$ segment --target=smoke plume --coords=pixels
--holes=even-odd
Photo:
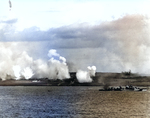
[[[80,83],[89,83],[93,81],[91,77],[95,76],[96,68],[95,66],[89,67],[91,66],[86,67],[88,68],[88,71],[86,71],[78,70],[76,74],[77,79],[79,82]]]
[[[95,76],[96,70],[96,66],[92,66],[92,67],[89,66],[87,67],[89,71],[89,75],[92,77]]]
[[[13,48],[17,46],[16,43],[11,43],[11,45],[3,44],[1,42],[0,47],[0,77],[2,80],[11,79],[15,79],[17,80],[22,78],[26,79],[35,78],[40,78],[57,79],[61,79],[70,78],[68,67],[66,63],[66,59],[58,54],[56,50],[52,49],[53,50],[49,50],[48,55],[51,58],[47,61],[45,61],[41,59],[34,60],[32,57],[30,57],[26,51],[22,51],[22,52],[16,50]]]
[[[66,63],[66,59],[58,54],[56,51],[57,50],[51,49],[53,50],[49,50],[48,56],[51,57],[49,61],[48,59],[48,62],[45,62],[40,59],[35,61],[34,60],[33,68],[33,72],[35,72],[34,76],[32,77],[37,78],[44,78],[55,79],[59,79],[61,80],[66,78],[70,78],[69,71],[68,67]],[[54,58],[59,58],[57,59]]]
[[[145,73],[149,74],[150,70],[150,42],[149,38],[150,38],[149,32],[150,26],[150,19],[144,15],[136,14],[130,14],[111,21],[100,22],[99,24],[95,25],[90,25],[86,23],[76,24],[55,28],[51,28],[46,31],[42,31],[37,26],[33,27],[27,28],[22,31],[15,31],[15,27],[12,26],[19,21],[15,20],[11,21],[7,20],[8,19],[0,21],[1,28],[0,31],[0,41],[7,42],[17,41],[18,42],[24,43],[23,45],[27,44],[21,52],[16,51],[22,46],[13,46],[13,49],[9,47],[1,46],[0,48],[2,52],[0,52],[0,66],[2,71],[5,70],[13,76],[14,76],[13,69],[9,69],[8,66],[10,64],[12,68],[17,65],[21,66],[20,69],[21,74],[26,67],[31,68],[34,74],[32,77],[37,77],[37,75],[51,78],[59,75],[60,79],[61,77],[60,73],[52,75],[52,77],[48,74],[47,69],[51,69],[48,67],[51,65],[60,63],[61,67],[65,65],[65,59],[67,57],[67,63],[69,63],[69,72],[75,72],[80,69],[82,70],[87,67],[88,64],[96,65],[97,71],[104,72],[120,72],[130,70],[134,73]],[[57,49],[57,51],[56,50],[53,49],[49,51],[49,47]],[[52,59],[46,62],[42,59]],[[26,60],[25,64],[23,60],[23,56]],[[1,72],[2,77],[6,75]],[[60,57],[61,53],[65,58]],[[48,51],[48,56],[44,53]],[[15,59],[16,55],[20,59]],[[12,60],[10,59],[7,57],[12,57]],[[38,66],[39,62],[42,65]],[[60,55],[56,52],[59,51]],[[9,59],[11,61],[5,61]],[[40,71],[36,71],[37,68]],[[56,72],[59,69],[55,69]],[[7,64],[4,62],[8,62]],[[5,67],[3,65],[7,65]]]

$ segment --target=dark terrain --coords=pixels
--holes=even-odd
[[[107,84],[109,86],[123,86],[127,85],[142,86],[149,86],[150,84],[150,76],[143,76],[133,73],[128,72],[120,73],[105,73],[97,72],[95,77],[92,77],[93,81],[90,83],[79,83],[76,77],[76,73],[75,72],[71,72],[70,75],[71,77],[68,79],[61,80],[57,79],[54,80],[50,79],[52,80],[45,78],[34,78],[27,80],[23,79],[19,80],[15,80],[11,79],[3,81],[1,79],[0,84],[0,86],[103,86]]]

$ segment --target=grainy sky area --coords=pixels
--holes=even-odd
[[[87,70],[87,66],[97,66],[97,71],[104,72],[119,72],[131,70],[132,72],[145,73],[150,74],[150,5],[150,0],[11,0],[12,6],[10,9],[8,0],[0,0],[0,62],[4,62],[7,60],[11,60],[19,58],[19,54],[24,51],[34,60],[39,59],[45,60],[49,60],[48,53],[49,49],[56,49],[58,54],[66,58],[69,69],[69,71],[76,71],[79,69]],[[4,63],[0,63],[1,66]]]

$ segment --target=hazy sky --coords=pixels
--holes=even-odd
[[[91,66],[93,65],[97,67],[97,71],[112,72],[116,72],[127,71],[130,69],[134,72],[150,73],[150,47],[149,27],[150,21],[150,0],[23,0],[11,0],[12,6],[10,11],[8,0],[1,0],[0,3],[0,43],[6,48],[4,49],[9,49],[13,44],[13,49],[20,51],[25,51],[34,59],[42,58],[43,59],[48,59],[47,52],[51,49],[56,49],[58,53],[66,58],[70,71],[76,71],[79,69],[87,69],[87,66]]]
[[[15,18],[18,20],[16,26],[17,30],[22,30],[26,28],[29,28],[33,26],[39,27],[42,30],[46,30],[53,27],[53,28],[72,24],[84,23],[86,22],[93,25],[94,24],[99,24],[104,21],[109,21],[117,19],[125,15],[126,14],[132,14],[136,13],[143,14],[148,14],[149,16],[150,5],[150,1],[148,0],[23,0],[11,0],[12,4],[12,10],[10,13],[9,8],[8,0],[1,0],[0,3],[1,5],[0,12],[2,20],[7,20],[4,18],[8,18],[12,19]]]

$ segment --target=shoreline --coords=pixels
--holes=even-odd
[[[97,72],[95,76],[96,77],[92,77],[93,81],[90,83],[79,83],[76,77],[76,73],[74,72],[75,73],[70,73],[70,76],[71,78],[61,80],[57,79],[39,78],[32,78],[27,80],[25,79],[16,80],[12,79],[6,80],[1,80],[0,82],[0,86],[102,86],[106,85],[111,86],[124,86],[128,85],[137,86],[143,86],[147,87],[150,86],[150,76],[141,76],[137,74],[131,73],[133,74],[127,75],[123,73],[107,73]]]

